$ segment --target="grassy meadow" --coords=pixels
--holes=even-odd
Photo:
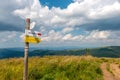
[[[111,59],[101,58],[97,58],[90,56],[46,56],[42,57],[33,57],[29,58],[29,67],[28,80],[103,80],[103,74],[101,69],[100,68],[100,64],[103,62],[109,62],[107,63],[115,62],[115,63],[120,65],[120,64],[117,59]],[[22,80],[23,74],[23,58],[12,58],[10,59],[4,59],[0,60],[0,80]]]

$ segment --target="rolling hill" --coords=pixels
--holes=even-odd
[[[110,47],[105,47],[93,49],[91,49],[91,55],[98,57],[120,57],[120,46],[108,46]]]
[[[10,48],[6,49],[8,48],[3,48],[5,49],[0,49],[0,58],[6,58],[19,57],[23,57],[23,52],[15,50],[13,50]]]
[[[36,49],[30,51],[29,54],[30,58],[32,56],[39,56],[52,55],[50,56],[55,55],[59,55],[57,56],[62,55],[86,55],[87,52],[88,54],[96,57],[111,57],[116,58],[120,57],[120,46],[110,46],[106,47],[94,48],[88,49],[88,51],[85,49],[77,49],[63,50],[44,50],[38,49],[34,50]],[[9,49],[5,48],[7,49],[0,49],[0,58],[6,58],[19,57],[23,57],[24,55],[24,51],[23,50],[25,49],[14,48],[16,49],[7,48]]]
[[[30,53],[30,56],[37,56],[52,55],[86,55],[87,52],[86,49],[75,49],[71,50],[58,50],[60,51],[56,50],[35,50]],[[116,58],[120,57],[120,46],[107,46],[109,47],[105,47],[95,48],[89,49],[89,53],[88,51],[89,55],[91,55],[97,57],[115,57],[113,58],[117,57]]]

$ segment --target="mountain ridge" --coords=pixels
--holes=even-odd
[[[29,50],[29,54],[30,58],[32,56],[42,56],[51,55],[49,56],[56,55],[77,55],[81,56],[82,55],[86,55],[88,53],[90,55],[97,57],[108,57],[119,58],[120,56],[120,52],[119,48],[120,50],[120,46],[107,46],[105,47],[89,48],[73,49],[59,50],[52,50],[38,49],[34,49],[30,51]],[[13,48],[7,48],[9,49],[5,48],[4,49],[0,49],[0,59],[5,58],[21,57],[25,56],[24,55],[24,49],[16,49],[18,48],[14,49],[15,48],[11,49]],[[89,50],[87,51],[86,49],[87,49]]]

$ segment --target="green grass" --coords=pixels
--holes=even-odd
[[[48,56],[44,57],[35,57],[29,58],[29,67],[28,80],[103,80],[103,76],[102,72],[100,68],[100,62],[98,58],[96,58],[89,56],[57,56]],[[8,59],[0,60],[0,80],[22,80],[23,74],[23,58],[15,58],[13,59]]]

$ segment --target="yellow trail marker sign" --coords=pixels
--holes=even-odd
[[[41,39],[33,36],[25,36],[24,39],[25,42],[33,43],[37,43],[41,42]]]
[[[25,30],[25,34],[24,41],[30,43],[37,43],[41,42],[41,39],[38,37],[41,36],[41,33],[35,31],[33,32],[30,30]]]

